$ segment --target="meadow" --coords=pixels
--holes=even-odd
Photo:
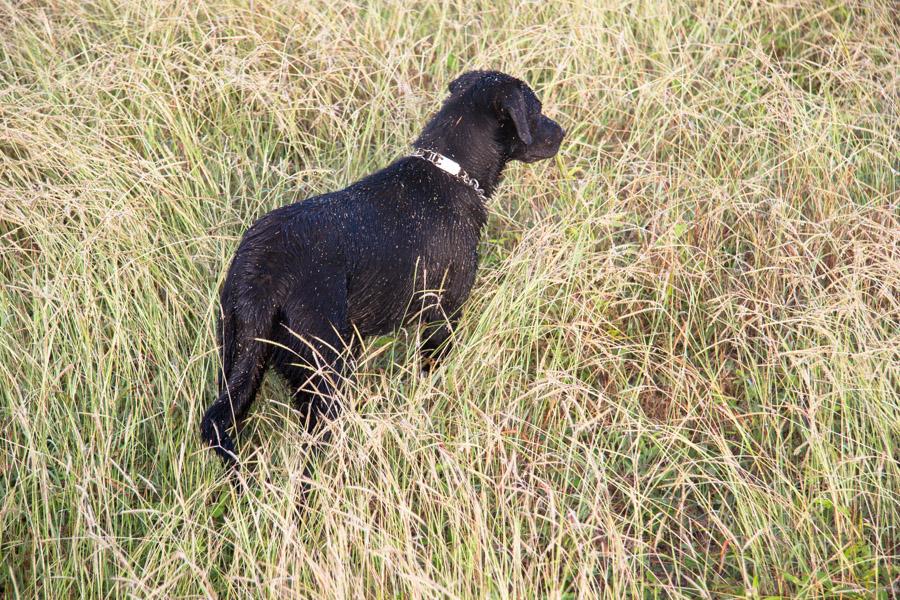
[[[0,0],[0,598],[69,598],[891,598],[900,594],[900,12],[894,0],[468,0],[354,2],[347,0]],[[532,165],[512,164],[490,206],[479,274],[452,352],[438,372],[421,376],[414,327],[368,342],[357,373],[346,382],[329,443],[305,433],[282,382],[270,374],[238,441],[251,484],[243,494],[230,485],[214,455],[199,443],[199,418],[215,394],[217,292],[240,234],[271,208],[341,187],[409,152],[409,144],[457,75],[472,68],[496,68],[527,80],[569,134],[557,159]]]

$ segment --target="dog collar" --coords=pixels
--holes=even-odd
[[[477,180],[473,177],[469,176],[462,168],[460,164],[436,152],[430,150],[418,148],[414,148],[411,156],[419,157],[427,161],[451,175],[473,189],[482,201],[487,202],[487,196]]]

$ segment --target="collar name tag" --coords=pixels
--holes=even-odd
[[[444,156],[440,155],[434,164],[446,172],[452,174],[450,175],[458,176],[461,170],[461,166],[456,162]]]
[[[440,154],[433,151],[414,147],[411,156],[419,157],[431,163],[440,169],[453,176],[461,182],[472,188],[483,202],[487,202],[487,197],[484,191],[480,186],[477,180],[464,171],[459,163]]]

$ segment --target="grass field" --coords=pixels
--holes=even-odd
[[[366,2],[290,0],[0,0],[0,597],[80,598],[285,597],[461,598],[890,597],[900,591],[900,12],[894,0],[639,0]],[[240,234],[255,218],[274,207],[343,186],[402,155],[455,76],[471,68],[498,68],[528,80],[569,135],[556,161],[511,166],[491,205],[479,276],[452,355],[433,377],[420,377],[414,330],[371,341],[357,375],[348,382],[331,444],[310,444],[279,380],[270,376],[238,441],[253,481],[247,494],[237,494],[198,437],[199,416],[214,396],[217,291]],[[310,494],[303,496],[303,464],[314,465]]]

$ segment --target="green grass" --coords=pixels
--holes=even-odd
[[[502,598],[889,597],[900,590],[900,18],[892,0],[840,1],[514,0],[362,3],[273,0],[222,1],[0,0],[0,597],[265,597]],[[312,451],[282,384],[270,376],[238,441],[256,481],[241,497],[224,481],[221,466],[198,441],[199,417],[214,395],[216,291],[241,233],[256,217],[277,206],[345,185],[401,155],[460,71],[487,66],[528,80],[569,134],[556,161],[511,167],[491,207],[479,276],[452,355],[433,378],[420,377],[413,330],[372,341],[357,375],[347,384],[332,443]],[[303,464],[314,464],[312,492],[302,499]]]

